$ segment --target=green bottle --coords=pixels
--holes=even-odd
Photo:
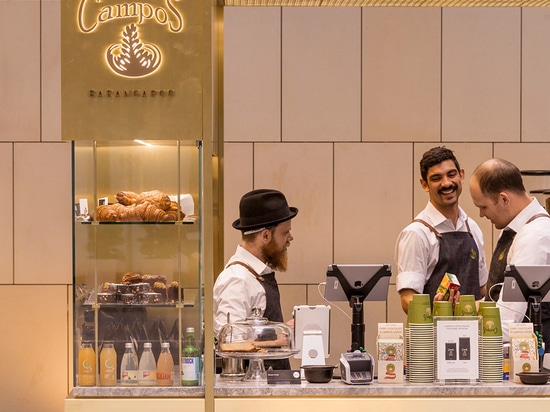
[[[181,374],[182,386],[199,386],[200,366],[200,352],[196,345],[195,341],[194,328],[192,327],[187,327],[186,330],[185,342],[182,354],[182,363]]]

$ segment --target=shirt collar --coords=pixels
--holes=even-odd
[[[531,197],[531,201],[528,206],[525,207],[508,225],[505,229],[509,228],[517,232],[524,226],[531,217],[539,213],[545,213],[546,211],[540,204],[535,197]]]
[[[434,227],[444,223],[447,223],[452,226],[453,225],[451,220],[447,218],[438,210],[435,207],[429,200],[428,204],[425,209],[426,214],[433,224]],[[467,216],[463,209],[459,205],[458,212],[459,212],[456,230],[460,229],[466,220]]]
[[[242,261],[250,265],[257,273],[261,275],[273,272],[273,270],[267,265],[247,250],[240,245],[238,245],[233,259],[231,259],[229,263],[236,261]]]

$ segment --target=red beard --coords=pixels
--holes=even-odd
[[[279,249],[276,244],[272,239],[268,244],[263,247],[262,252],[268,266],[274,270],[284,272],[287,270],[288,264],[288,257],[286,248]]]

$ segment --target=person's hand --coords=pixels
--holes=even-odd
[[[292,329],[294,330],[294,319],[291,319],[287,321],[286,324],[288,326]]]
[[[459,290],[451,289],[450,291],[450,295],[448,301],[452,303],[453,305],[453,310],[455,304],[459,303],[460,298],[460,294]]]
[[[444,294],[442,293],[437,293],[434,297],[434,302],[437,301],[442,301],[444,297]]]

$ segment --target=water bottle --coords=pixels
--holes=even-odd
[[[138,383],[141,386],[156,386],[156,364],[154,356],[152,350],[152,345],[150,342],[146,342],[139,362]]]
[[[194,328],[189,326],[186,330],[185,344],[182,353],[182,364],[181,377],[183,386],[198,386],[200,373],[200,352],[195,343]]]
[[[125,351],[121,363],[121,385],[126,386],[134,386],[138,385],[138,369],[139,369],[137,356],[133,348],[133,344],[130,342],[125,344]]]

